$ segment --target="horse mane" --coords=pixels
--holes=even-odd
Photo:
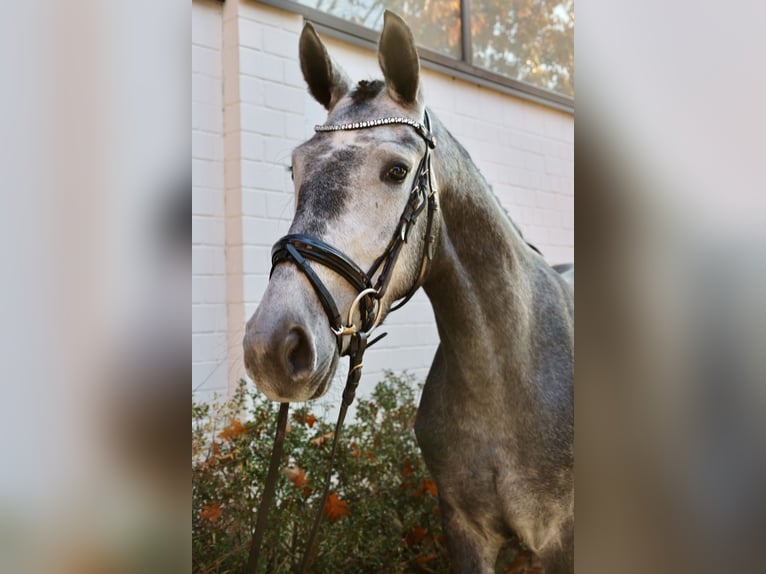
[[[511,224],[517,232],[522,240],[533,250],[543,257],[543,253],[537,247],[526,239],[520,227],[512,218],[505,207],[500,203],[499,198],[498,199],[493,190],[492,193],[495,197],[502,210]],[[492,190],[491,185],[489,190]]]
[[[498,210],[506,219],[522,241],[533,250],[543,257],[542,252],[534,245],[526,240],[520,227],[513,219],[495,192],[492,185],[486,179],[479,168],[474,161],[470,154],[460,142],[455,137],[445,125],[441,124],[442,129],[445,131],[449,139],[455,147],[457,152],[471,164],[476,171],[479,181],[485,186],[488,193],[493,199]],[[438,118],[429,108],[432,116]]]
[[[500,210],[505,216],[511,225],[518,234],[522,241],[529,247],[541,256],[544,256],[540,249],[526,239],[519,225],[513,219],[505,206],[504,206],[495,192],[492,185],[485,181],[489,191]]]

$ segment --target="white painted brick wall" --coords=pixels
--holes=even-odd
[[[260,300],[268,280],[271,245],[288,229],[294,207],[292,184],[288,169],[292,150],[303,138],[304,107],[306,95],[304,87],[285,82],[285,70],[297,61],[297,46],[302,24],[301,16],[250,2],[240,4],[240,71],[242,114],[242,226],[244,253],[243,274],[245,309],[244,322]]]
[[[224,241],[225,237],[224,216],[223,165],[222,65],[221,4],[211,0],[194,0],[192,7],[192,259],[192,388],[198,398],[210,398],[214,392],[225,393],[228,385],[226,367],[227,350],[226,289]]]
[[[236,308],[241,315],[228,318],[230,361],[237,365],[239,349],[231,348],[263,295],[268,279],[270,249],[275,240],[287,231],[294,207],[292,184],[287,170],[292,149],[313,134],[313,126],[324,121],[326,112],[306,91],[298,61],[298,39],[303,23],[302,16],[253,2],[229,1],[223,27],[236,26],[238,46],[228,46],[222,57],[239,61],[237,75],[223,80],[238,89],[227,89],[226,111],[213,118],[213,107],[222,100],[212,93],[212,73],[197,80],[193,90],[200,99],[193,103],[193,125],[200,168],[214,163],[217,168],[202,168],[195,178],[196,220],[200,219],[195,236],[195,270],[201,274],[194,276],[194,329],[200,335],[195,346],[195,377],[208,377],[203,368],[219,355],[203,345],[220,346],[221,319],[216,314],[221,296],[226,296],[226,281],[219,282],[220,259],[216,259],[223,211],[212,186],[222,178],[220,135],[223,115],[228,129],[240,130],[237,140],[226,139],[227,186],[238,185],[239,214],[229,214],[228,245],[229,280],[240,281],[242,305]],[[503,204],[530,241],[534,242],[552,263],[573,259],[573,116],[534,104],[428,70],[423,70],[423,84],[427,102],[473,157]],[[367,353],[360,393],[368,393],[386,369],[412,371],[421,381],[425,377],[438,341],[430,304],[421,291],[404,310],[390,316],[386,323],[390,335]],[[381,76],[375,53],[332,38],[324,38],[330,52],[354,80]],[[194,25],[200,28],[193,41],[220,46],[221,13],[212,3],[193,1]],[[326,404],[337,403],[345,374],[343,362]],[[215,69],[215,59],[200,49],[192,61],[204,69]],[[206,27],[211,16],[218,17],[219,35]],[[243,373],[230,370],[228,378],[235,378]],[[232,253],[243,260],[232,265]]]

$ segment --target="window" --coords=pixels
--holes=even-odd
[[[421,58],[424,64],[460,77],[563,109],[572,110],[574,93],[574,0],[260,0],[267,3],[298,11],[332,32],[366,44],[374,44],[382,27],[384,10],[389,9],[401,14],[410,26],[421,49]]]
[[[568,96],[574,96],[573,59],[574,25],[574,11],[573,0],[471,0],[471,37],[473,64],[493,71],[508,77]]]
[[[416,0],[412,1],[402,0],[295,0],[301,4],[379,32],[382,28],[384,11],[388,9],[398,13],[406,19],[415,37],[421,45],[456,59],[462,59],[461,40],[461,21],[460,0]]]

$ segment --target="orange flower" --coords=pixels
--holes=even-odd
[[[305,471],[296,465],[283,469],[283,472],[292,483],[299,489],[304,489],[308,482]]]
[[[299,412],[295,412],[292,416],[292,419],[302,424],[307,424],[309,428],[313,428],[314,424],[318,421],[317,417],[311,413],[305,415]]]
[[[437,496],[438,494],[437,488],[435,482],[431,480],[422,480],[419,488],[413,489],[411,493],[413,497],[419,498],[423,497],[427,493],[433,496]],[[410,483],[404,483],[400,486],[404,487]]]
[[[200,516],[203,520],[207,520],[212,523],[216,523],[221,516],[222,512],[221,505],[218,503],[204,505],[200,512]]]
[[[231,440],[242,434],[247,433],[247,428],[241,423],[236,419],[232,418],[229,425],[225,427],[221,433],[219,433],[218,437],[224,440]]]
[[[231,451],[225,454],[222,453],[219,443],[214,441],[212,444],[211,454],[203,463],[203,468],[207,469],[208,468],[214,467],[220,462],[228,460],[234,460],[236,457],[236,451]]]
[[[407,533],[403,542],[406,547],[417,545],[428,533],[428,530],[419,525],[414,527],[411,531]]]
[[[340,499],[336,493],[331,493],[328,498],[323,510],[325,517],[329,520],[334,522],[345,516],[349,516],[348,503]]]
[[[363,451],[356,442],[352,442],[350,446],[352,456],[359,458],[364,456],[373,463],[376,459],[375,455],[371,451],[367,450]]]
[[[318,447],[323,445],[334,436],[332,431],[313,439],[310,440],[310,443]]]
[[[438,557],[436,553],[431,554],[418,556],[418,557],[414,559],[417,564],[424,564],[428,562],[430,562],[434,560]]]
[[[405,460],[404,463],[403,467],[402,474],[403,477],[407,477],[412,474],[413,470],[413,469],[409,460]]]
[[[421,486],[423,493],[427,492],[433,496],[437,496],[438,494],[437,488],[435,482],[431,480],[423,480]]]

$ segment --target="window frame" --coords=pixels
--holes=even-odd
[[[462,59],[459,60],[419,45],[417,47],[423,67],[472,83],[572,114],[574,113],[574,98],[505,76],[471,64],[472,54],[472,44],[468,26],[462,25],[465,21],[470,21],[470,0],[460,0],[461,11],[461,45]],[[256,2],[300,14],[314,25],[319,33],[362,47],[376,50],[379,33],[373,30],[290,0],[256,0]]]

